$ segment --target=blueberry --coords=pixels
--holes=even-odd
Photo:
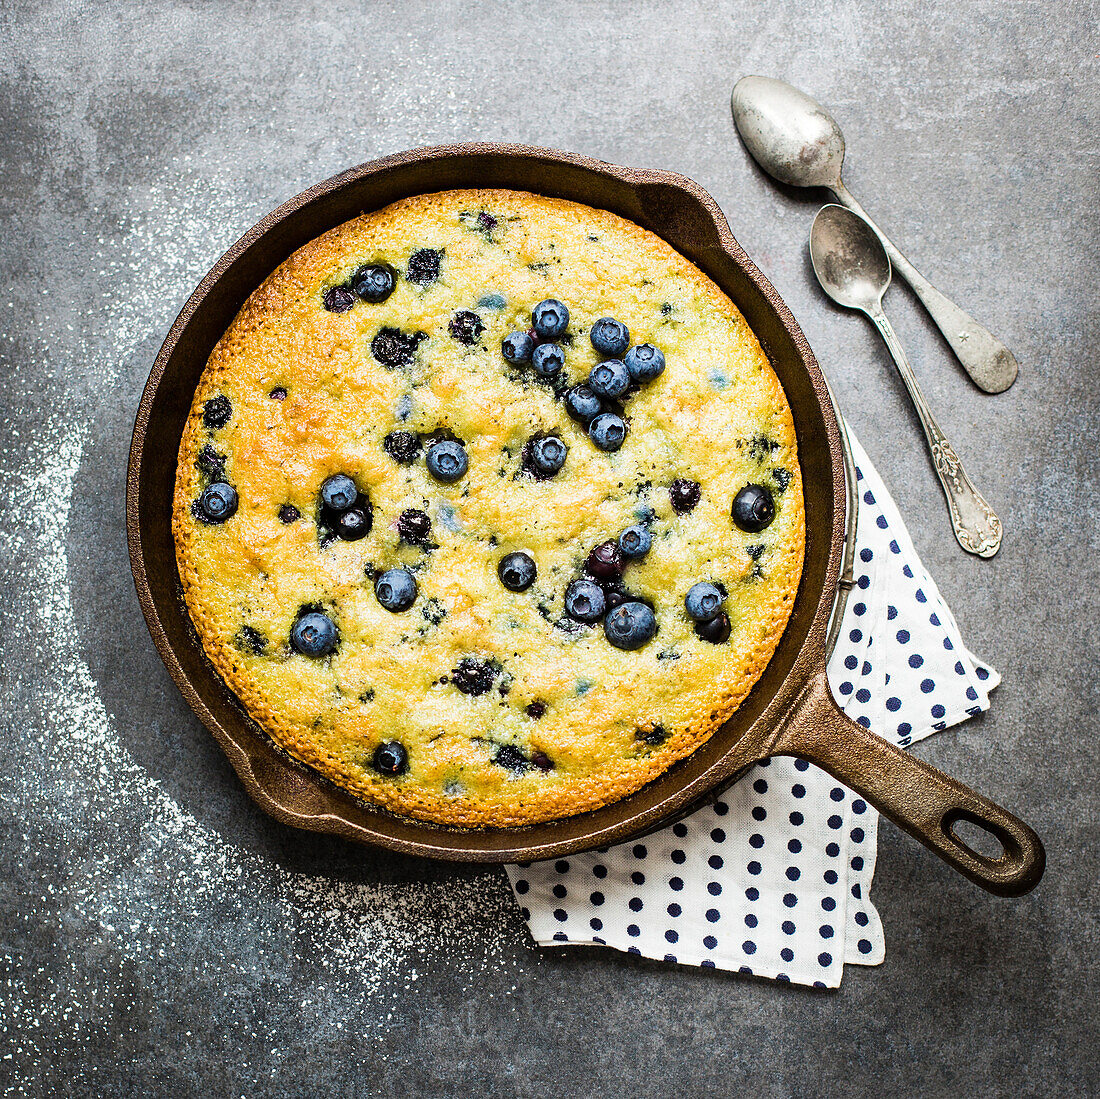
[[[221,454],[212,446],[208,444],[202,447],[196,459],[196,467],[207,477],[213,480],[224,480],[226,456]]]
[[[375,770],[380,774],[391,777],[404,773],[408,768],[408,753],[404,746],[396,741],[390,741],[380,744],[373,753],[372,764]]]
[[[279,520],[285,525],[292,524],[300,519],[300,512],[298,508],[289,504],[285,504],[279,507],[278,516]]]
[[[569,450],[562,440],[554,435],[531,441],[525,449],[525,457],[528,461],[532,472],[537,476],[544,478],[552,477],[561,470]]]
[[[652,542],[652,537],[648,529],[640,525],[635,525],[622,532],[619,537],[619,545],[624,555],[629,558],[641,558],[649,552]]]
[[[352,507],[340,513],[336,521],[336,531],[343,540],[350,541],[356,541],[366,536],[370,531],[372,524],[371,517],[365,509],[358,507]]]
[[[410,432],[402,430],[397,430],[386,435],[382,444],[385,451],[396,461],[400,464],[407,465],[414,461],[420,450],[420,444],[416,435]]]
[[[467,695],[477,696],[487,693],[491,688],[498,672],[490,662],[471,657],[467,657],[462,659],[452,672],[451,681],[458,690]]]
[[[663,354],[660,350],[649,344],[640,344],[629,350],[624,357],[624,361],[633,381],[640,384],[653,380],[665,370],[665,359]]]
[[[345,511],[354,505],[358,496],[358,490],[353,480],[348,475],[340,473],[328,477],[321,486],[321,499],[326,507],[337,513]]]
[[[531,767],[531,763],[519,748],[512,745],[502,745],[492,757],[493,763],[505,768],[516,774],[520,774]]]
[[[468,471],[468,457],[462,444],[454,440],[440,440],[431,445],[427,452],[426,463],[429,472],[435,479],[447,483],[452,483],[458,480]]]
[[[792,476],[791,472],[787,469],[783,467],[775,467],[772,471],[772,477],[780,493],[784,492],[791,482]]]
[[[486,233],[490,233],[497,227],[498,223],[497,219],[492,215],[486,211],[480,211],[477,216],[477,222],[478,228]]]
[[[427,339],[427,335],[419,331],[413,334],[404,333],[391,327],[383,327],[373,338],[371,344],[371,353],[378,362],[389,368],[393,368],[410,365],[414,360],[419,343]]]
[[[652,639],[656,632],[657,624],[653,610],[642,602],[626,602],[610,611],[604,621],[604,631],[609,643],[618,648],[626,650],[637,650]]]
[[[513,364],[525,363],[531,360],[535,345],[534,341],[527,332],[513,331],[502,340],[501,347],[502,354],[505,360]]]
[[[603,411],[603,405],[601,400],[587,384],[580,384],[573,387],[566,392],[564,399],[565,406],[568,413],[572,418],[582,424],[587,425]]]
[[[248,625],[243,625],[234,639],[239,649],[258,655],[263,655],[267,646],[267,640],[264,635],[253,627]]]
[[[687,513],[694,509],[701,497],[701,488],[697,482],[683,478],[678,478],[671,483],[669,490],[670,502],[674,510],[679,513]]]
[[[558,345],[550,343],[536,345],[532,354],[532,363],[537,374],[545,378],[549,378],[558,374],[564,365],[564,353]]]
[[[631,601],[631,597],[623,590],[619,587],[605,584],[604,587],[607,610],[610,610],[626,602]]]
[[[714,644],[721,644],[728,640],[732,631],[729,617],[724,612],[707,621],[695,623],[694,628],[697,635],[702,639]]]
[[[321,612],[311,612],[303,615],[296,620],[290,632],[290,644],[295,651],[303,655],[316,658],[327,655],[335,649],[338,639],[337,629],[334,622],[328,615]]]
[[[400,539],[410,545],[423,545],[427,540],[431,530],[431,521],[429,517],[424,511],[417,509],[407,509],[401,513],[397,521],[397,529]]]
[[[544,752],[540,751],[533,751],[531,757],[531,761],[540,771],[547,772],[554,768],[554,764]]]
[[[355,303],[355,296],[348,287],[342,285],[330,287],[324,292],[322,300],[325,309],[330,312],[343,313],[351,309]]]
[[[605,412],[595,417],[591,422],[588,428],[589,437],[598,448],[605,451],[617,451],[623,444],[626,434],[626,425],[622,418],[616,414]]]
[[[601,397],[613,399],[621,396],[629,389],[631,382],[630,374],[622,360],[610,359],[602,362],[593,367],[589,375],[588,384],[591,390]]]
[[[741,530],[751,533],[757,533],[768,527],[775,517],[775,508],[772,494],[766,487],[755,484],[748,484],[739,491],[734,498],[731,510],[731,515],[734,522]]]
[[[538,699],[528,704],[525,709],[526,715],[535,720],[539,719],[546,713],[546,704]]]
[[[426,248],[412,253],[409,258],[406,278],[410,281],[421,286],[425,286],[439,279],[443,251],[434,249]]]
[[[536,336],[542,340],[556,340],[564,334],[568,325],[570,315],[567,307],[560,301],[556,299],[545,299],[537,304],[532,311],[532,323]]]
[[[448,327],[451,336],[460,343],[467,346],[471,346],[477,343],[485,329],[485,325],[478,313],[468,310],[460,310],[454,314],[449,322]]]
[[[648,728],[640,728],[636,729],[635,736],[636,739],[650,746],[657,746],[664,743],[668,735],[664,727],[658,724]]]
[[[590,624],[596,622],[604,615],[606,608],[606,598],[602,588],[592,580],[578,579],[571,582],[566,588],[564,602],[566,614],[574,620]]]
[[[232,406],[230,400],[222,393],[204,403],[202,418],[204,426],[212,431],[225,427],[232,415]]]
[[[513,592],[521,592],[526,590],[534,583],[537,573],[537,568],[534,559],[528,554],[521,551],[506,554],[500,561],[498,567],[498,576],[504,587]]]
[[[351,289],[363,300],[370,303],[380,303],[386,300],[393,292],[396,286],[396,272],[388,265],[375,264],[361,266],[355,273],[350,281]]]
[[[386,609],[392,612],[406,611],[414,604],[418,591],[416,582],[409,570],[402,568],[394,568],[381,573],[375,581],[374,588],[377,600]]]
[[[622,576],[624,565],[624,555],[617,541],[610,540],[597,545],[590,553],[586,561],[586,570],[601,581],[616,581]]]
[[[685,597],[685,608],[688,616],[697,621],[705,622],[710,620],[720,613],[724,598],[722,592],[715,584],[708,582],[699,582],[692,586]]]
[[[276,386],[269,393],[269,398],[280,402],[285,400],[288,394],[288,392],[286,388],[282,386]]]
[[[238,495],[234,488],[226,482],[218,481],[207,486],[199,497],[197,504],[201,518],[209,523],[218,524],[224,522],[234,515],[238,507]]]
[[[621,355],[627,350],[630,340],[629,330],[625,324],[610,317],[603,317],[594,323],[590,331],[590,340],[597,352],[606,356],[617,357]]]

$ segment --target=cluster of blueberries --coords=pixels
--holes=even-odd
[[[593,367],[586,382],[574,386],[565,393],[564,402],[569,415],[585,428],[591,441],[602,451],[618,451],[626,439],[627,426],[617,404],[634,388],[657,378],[666,367],[663,352],[649,344],[630,345],[630,334],[626,325],[610,316],[594,322],[589,333],[592,346],[604,359]],[[563,368],[565,357],[559,342],[565,337],[570,317],[568,306],[556,299],[544,299],[531,310],[532,325],[528,331],[514,331],[504,338],[501,348],[504,359],[514,365],[530,363],[538,376],[548,381],[555,379]]]
[[[387,264],[367,264],[359,267],[345,283],[329,287],[322,295],[322,301],[325,309],[330,312],[341,313],[349,311],[359,300],[374,304],[382,303],[396,290],[397,272]],[[411,253],[405,276],[408,281],[423,287],[437,280],[440,273],[442,250],[426,248]]]

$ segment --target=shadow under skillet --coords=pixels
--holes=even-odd
[[[191,711],[162,664],[149,637],[134,590],[125,540],[125,479],[135,397],[120,386],[95,409],[73,486],[66,545],[77,650],[89,669],[123,750],[187,813],[228,841],[291,872],[332,875],[343,880],[397,882],[484,878],[501,873],[494,867],[463,866],[402,856],[332,837],[290,828],[267,816],[250,800],[217,743]],[[144,364],[151,363],[156,350],[151,345],[138,352]]]

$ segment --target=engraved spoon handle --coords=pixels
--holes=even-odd
[[[880,308],[867,313],[885,341],[915,407],[931,452],[933,463],[948,504],[955,536],[964,550],[983,558],[993,557],[1000,548],[1003,532],[1002,522],[971,481],[954,450],[935,421],[901,344],[885,313]]]
[[[910,285],[947,341],[958,360],[978,387],[989,393],[1000,393],[1011,386],[1018,373],[1017,360],[1001,341],[933,286],[893,244],[850,193],[839,178],[831,188],[841,203],[866,220],[881,239],[894,268]]]

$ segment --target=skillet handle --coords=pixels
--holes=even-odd
[[[1010,813],[919,759],[899,749],[847,717],[833,698],[822,669],[799,698],[771,754],[798,756],[816,764],[860,794],[879,811],[961,873],[990,892],[1002,896],[1019,896],[1031,890],[1041,879],[1045,866],[1045,851],[1037,833]],[[959,822],[967,822],[994,836],[1004,850],[994,859],[971,849],[954,830]]]

